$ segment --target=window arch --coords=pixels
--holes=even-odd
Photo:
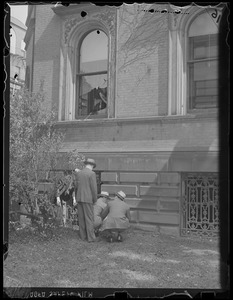
[[[81,20],[77,22],[76,19],[70,19],[64,23],[64,39],[61,44],[60,53],[59,98],[58,121],[67,121],[92,119],[101,118],[114,118],[115,114],[116,70],[115,71],[116,55],[116,36],[115,23],[102,21],[102,15],[96,15],[89,20]],[[102,38],[101,41],[105,46],[105,57],[98,57],[98,61],[106,60],[106,52],[107,54],[107,61],[104,69],[94,69],[94,67],[90,70],[90,74],[86,73],[80,71],[81,63],[80,58],[84,60],[83,54],[87,55],[83,49],[90,47],[89,53],[98,52],[94,49],[101,49],[96,46],[97,42],[90,43],[91,37],[94,33]],[[88,92],[82,84],[86,76],[95,76],[100,75],[105,76],[100,83],[94,84],[94,88],[97,88],[99,97],[102,100],[101,96],[99,92],[103,92],[107,100],[106,108],[104,109],[101,104],[101,109],[93,111],[93,101],[89,100],[91,96],[87,99],[86,91]],[[84,102],[89,102],[89,106],[85,112],[84,103],[81,103],[80,95],[84,100]],[[93,66],[93,64],[90,60],[88,64]],[[102,71],[104,74],[98,74]],[[98,104],[99,100],[94,102]],[[115,17],[115,12],[112,18]],[[87,62],[88,56],[86,59],[86,64]],[[106,89],[101,91],[100,89]]]
[[[76,86],[75,113],[75,119],[91,117],[89,118],[103,117],[107,117],[107,107],[108,103],[107,94],[108,72],[108,37],[105,32],[99,29],[93,29],[85,33],[80,39],[77,45],[76,53],[77,57]]]
[[[205,12],[200,14],[190,23],[187,31],[188,47],[187,59],[188,91],[188,110],[197,109],[201,109],[217,107],[218,99],[218,29],[211,16],[208,12]]]

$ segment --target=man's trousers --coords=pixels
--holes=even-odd
[[[78,215],[79,229],[80,237],[82,240],[86,240],[86,239],[90,242],[94,241],[96,239],[94,231],[94,213],[93,204],[91,203],[79,202],[77,203]]]

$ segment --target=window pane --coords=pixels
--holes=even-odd
[[[202,96],[213,95],[217,95],[217,80],[208,80],[206,81],[196,81],[196,96]]]
[[[84,39],[81,46],[80,51],[80,65],[79,72],[82,73],[87,73],[94,72],[105,71],[107,70],[108,48],[108,40],[107,36],[104,32],[99,30],[95,30],[88,34]]]
[[[190,52],[191,54],[190,59],[201,59],[217,57],[218,55],[218,46],[217,35],[207,35],[203,36],[191,38],[190,39]]]
[[[196,17],[189,28],[188,34],[189,40],[189,60],[188,64],[189,68],[189,108],[203,108],[216,107],[218,98],[218,28],[212,19],[211,14],[213,10],[208,11]]]
[[[200,36],[210,34],[217,34],[218,32],[218,28],[211,16],[211,13],[214,11],[212,11],[207,13],[207,12],[200,15],[193,21],[189,29],[189,33],[188,35],[189,37],[196,36]]]
[[[92,115],[96,115],[106,114],[107,100],[107,74],[103,74],[99,75],[83,76],[78,76],[80,90],[78,102],[79,102],[79,115],[84,116],[91,114]],[[76,111],[76,116],[77,118],[78,111]]]
[[[217,61],[209,61],[205,62],[200,62],[194,63],[194,81],[203,80],[208,80],[217,79],[218,77],[218,65]]]
[[[194,63],[190,64],[190,95],[191,99],[190,108],[208,108],[217,106],[218,94],[218,70],[217,72],[218,65],[217,61],[210,61],[208,62],[202,62]]]

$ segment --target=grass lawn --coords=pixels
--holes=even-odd
[[[220,269],[218,241],[209,239],[178,237],[130,228],[122,243],[109,243],[102,237],[97,243],[88,243],[80,240],[77,230],[73,230],[69,228],[58,228],[54,239],[48,240],[40,239],[32,234],[16,233],[10,234],[8,256],[4,262],[4,287],[12,287],[16,286],[27,287],[69,287],[104,288],[189,288],[212,289],[220,289]]]

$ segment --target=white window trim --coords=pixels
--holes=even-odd
[[[104,23],[99,20],[89,20],[78,23],[72,31],[68,38],[66,44],[63,40],[61,47],[60,54],[60,70],[59,93],[59,98],[58,121],[71,121],[75,120],[75,111],[76,85],[77,63],[77,56],[76,54],[81,40],[85,34],[93,30],[98,29],[103,31],[107,35],[108,39],[108,72],[107,74],[108,78],[107,91],[108,95],[107,118],[113,117],[114,114],[113,109],[115,87],[115,74],[114,70],[115,66],[115,42],[114,37],[111,36],[111,31]]]
[[[195,19],[196,18],[200,15],[206,12],[207,11],[200,11],[198,12],[187,22],[185,30],[185,38],[186,42],[185,46],[186,52],[186,57],[185,57],[187,73],[187,84],[189,84],[188,80],[188,72],[189,72],[188,68],[189,54],[188,56],[189,50],[189,46],[190,48],[189,41],[188,32],[190,27],[192,23]],[[187,113],[191,113],[195,111],[195,112],[199,111],[208,110],[216,110],[217,108],[218,107],[210,108],[190,108],[189,105],[189,89],[187,85],[187,102],[186,100],[187,106]],[[210,11],[209,12],[210,14]]]
[[[169,69],[168,96],[168,115],[186,115],[188,112],[188,86],[187,88],[188,80],[187,60],[188,58],[188,33],[189,27],[193,20],[206,11],[206,8],[196,6],[192,5],[183,10],[184,13],[179,15],[173,14],[168,15],[170,19],[169,38]],[[209,10],[215,9],[216,7],[210,8]]]
[[[78,37],[75,44],[75,50],[74,50],[77,55],[75,55],[75,62],[74,60],[75,67],[75,71],[73,81],[74,79],[75,85],[75,89],[74,94],[75,92],[75,96],[73,99],[73,103],[71,103],[72,109],[72,120],[75,120],[75,106],[76,94],[77,88],[79,88],[76,83],[77,81],[77,74],[79,73],[78,66],[79,64],[78,57],[80,57],[80,49],[84,38],[90,33],[95,30],[100,30],[104,32],[107,36],[108,40],[109,43],[109,38],[107,32],[105,28],[100,29],[100,27],[99,25],[95,26],[93,25],[91,29],[88,29],[85,33]],[[107,78],[109,79],[108,77],[109,70],[108,72],[109,66],[109,52],[108,55],[107,62],[108,60],[107,67]],[[108,86],[107,85],[107,90],[109,90]],[[107,109],[108,107],[108,102],[107,104]],[[108,79],[108,83],[109,81]]]

